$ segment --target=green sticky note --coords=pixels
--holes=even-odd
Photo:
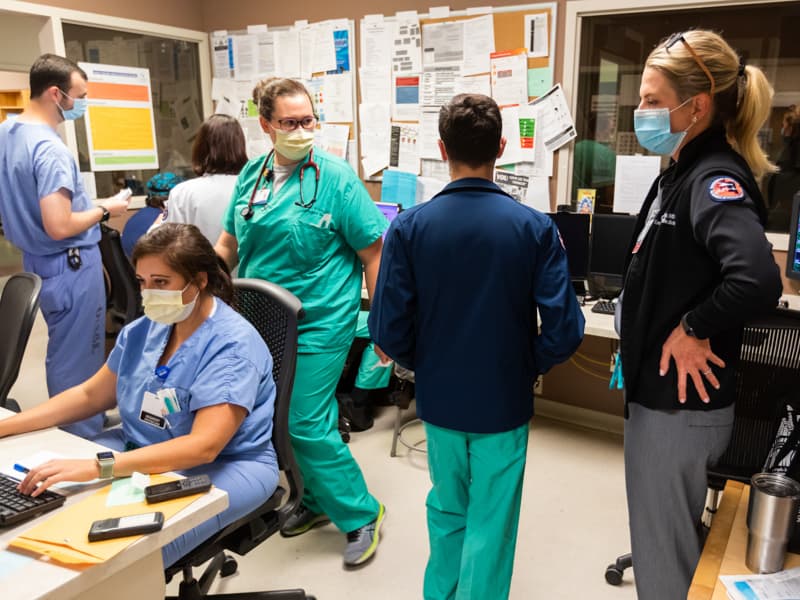
[[[528,69],[528,95],[534,97],[539,97],[548,91],[553,85],[553,76],[551,67],[541,67]]]
[[[259,117],[258,107],[253,101],[252,99],[247,99],[247,117]]]
[[[144,491],[143,488],[135,487],[132,483],[132,477],[117,479],[112,482],[111,488],[107,497],[106,506],[117,506],[143,502],[145,501]]]

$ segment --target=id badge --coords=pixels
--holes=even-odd
[[[253,201],[253,205],[264,205],[267,203],[270,193],[270,188],[263,188],[258,190],[255,195]]]
[[[151,392],[145,391],[142,401],[139,419],[143,422],[160,429],[165,429],[168,425],[167,421],[165,417],[167,413],[164,407],[162,399],[157,395]]]

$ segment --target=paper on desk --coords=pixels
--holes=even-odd
[[[0,581],[6,578],[17,575],[19,570],[25,567],[28,563],[32,562],[35,558],[4,550],[3,550],[0,553]]]
[[[95,520],[142,514],[153,511],[153,507],[144,503],[130,504],[119,506],[107,506],[107,499],[111,486],[99,490],[95,493],[56,512],[49,518],[24,532],[9,542],[8,549],[20,549],[44,555],[55,561],[71,567],[101,563],[117,554],[142,536],[136,536],[93,542],[88,542],[88,531]],[[157,510],[163,513],[165,520],[170,518],[197,499],[201,494],[196,494],[159,503]],[[154,484],[162,483],[178,479],[173,476],[160,474],[151,476]]]
[[[795,600],[800,597],[800,567],[791,569],[764,575],[722,575],[718,577],[725,586],[730,600]]]

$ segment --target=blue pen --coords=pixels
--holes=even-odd
[[[27,472],[28,474],[30,469],[22,465],[18,464],[15,463],[13,466],[14,470],[18,471],[19,472],[27,474]]]

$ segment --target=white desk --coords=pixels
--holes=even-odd
[[[0,596],[4,600],[56,599],[79,598],[83,600],[161,599],[166,594],[161,553],[161,548],[195,526],[224,510],[228,504],[227,493],[217,488],[213,489],[166,522],[162,530],[144,537],[104,563],[84,569],[71,569],[42,560],[33,559],[20,568],[0,579]],[[93,457],[101,446],[57,429],[49,429],[0,440],[0,461],[4,464],[46,449],[72,456]],[[20,533],[55,513],[51,512],[13,528],[0,530],[0,550],[6,550],[8,542]],[[83,497],[94,492],[98,487],[91,487],[69,497],[64,506],[69,506]],[[0,408],[0,419],[13,413]]]
[[[619,337],[614,329],[614,316],[591,312],[591,307],[595,302],[590,302],[581,308],[585,318],[585,335],[614,339],[619,339]],[[795,310],[800,310],[800,296],[785,294],[781,297],[781,301],[788,301],[789,308]]]

